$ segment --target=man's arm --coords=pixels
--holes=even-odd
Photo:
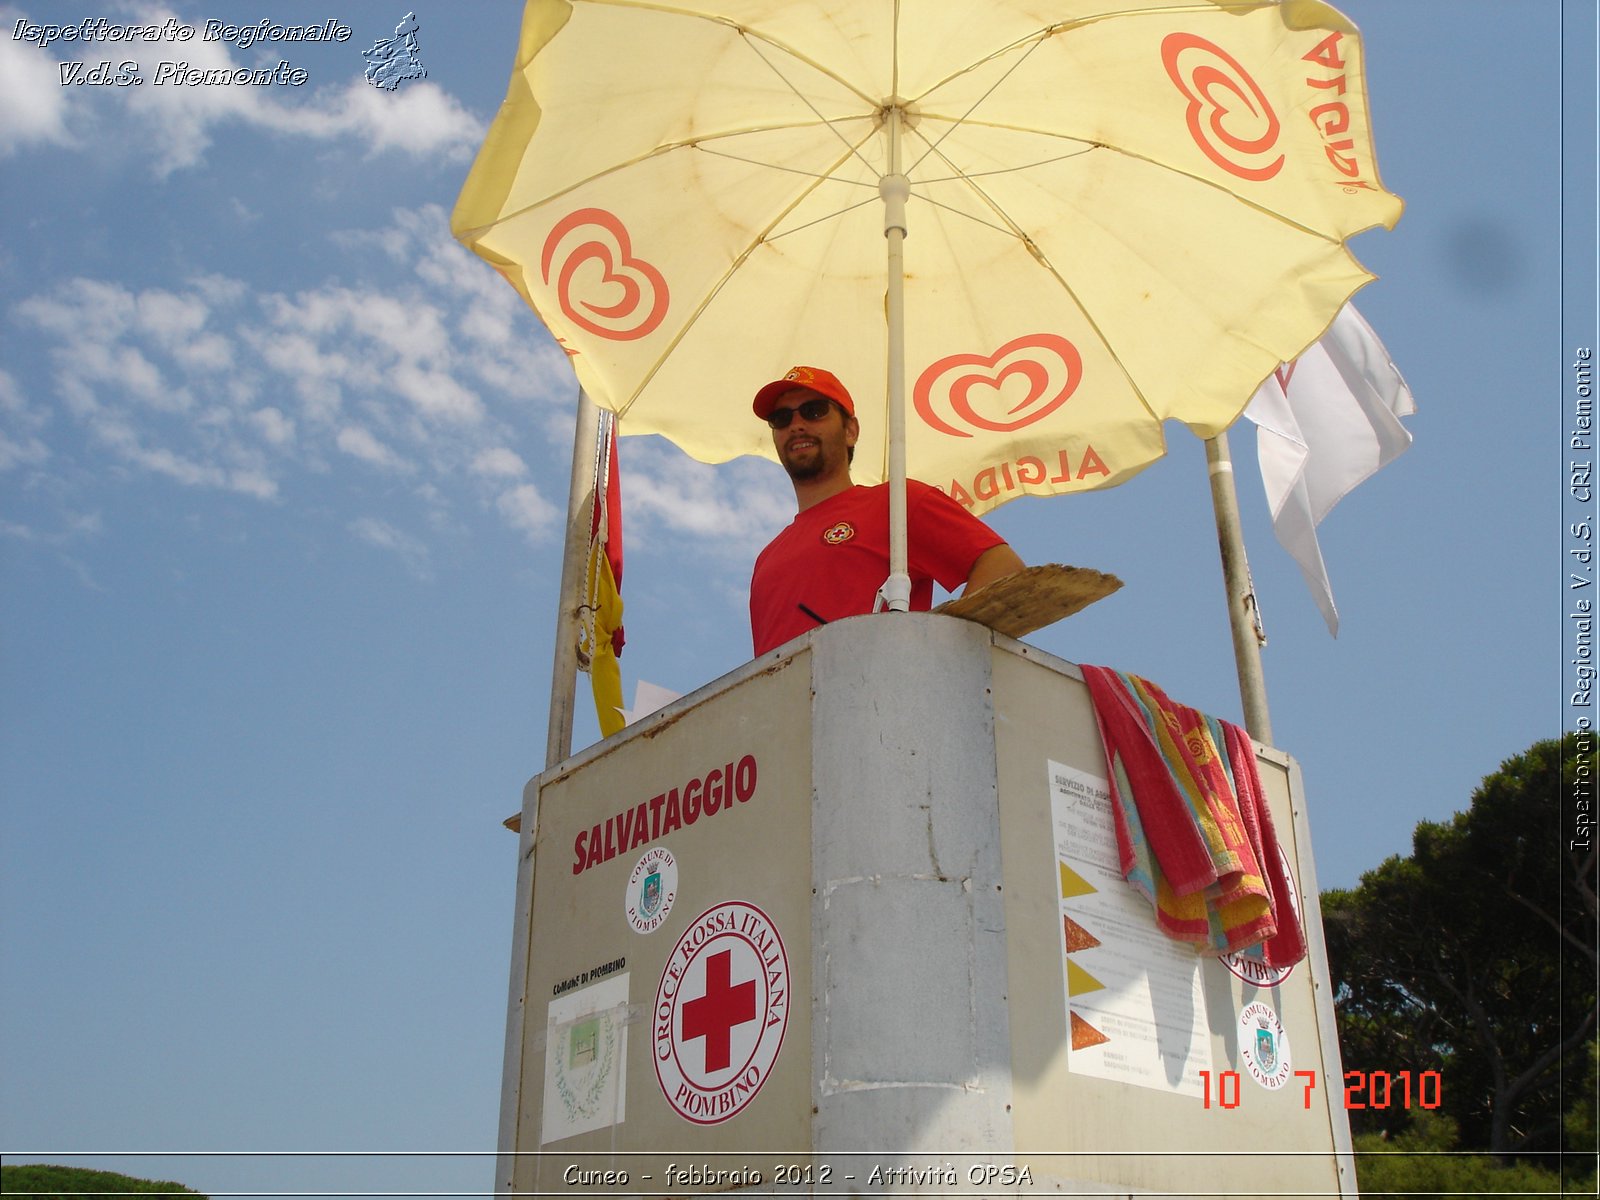
[[[1024,569],[1026,564],[1007,543],[1001,543],[984,551],[974,563],[969,573],[963,595],[969,595],[987,584],[1015,573]]]

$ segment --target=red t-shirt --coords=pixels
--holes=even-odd
[[[750,592],[752,638],[757,657],[818,625],[807,609],[826,622],[870,612],[889,571],[888,484],[873,487],[855,486],[804,511],[762,551],[755,563]],[[916,480],[907,480],[908,567],[912,582],[911,610],[931,609],[934,580],[949,591],[963,585],[979,555],[1004,540],[947,495]]]

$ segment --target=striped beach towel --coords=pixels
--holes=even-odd
[[[1293,886],[1273,831],[1250,740],[1242,730],[1176,702],[1151,681],[1104,667],[1083,665],[1106,755],[1121,870],[1152,903],[1157,923],[1169,936],[1220,952],[1255,950],[1281,967],[1304,956],[1304,941],[1290,893]]]

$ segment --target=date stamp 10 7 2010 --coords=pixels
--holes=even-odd
[[[1442,1102],[1442,1075],[1433,1070],[1416,1073],[1407,1070],[1397,1072],[1375,1071],[1348,1071],[1344,1073],[1343,1106],[1346,1111],[1397,1108],[1408,1110],[1414,1107],[1432,1110],[1439,1108]],[[1200,1072],[1203,1083],[1203,1106],[1236,1109],[1241,1106],[1240,1072],[1226,1071],[1215,1074],[1204,1070]],[[1313,1093],[1317,1086],[1317,1073],[1312,1070],[1295,1070],[1293,1076],[1303,1084],[1303,1107],[1311,1109]]]

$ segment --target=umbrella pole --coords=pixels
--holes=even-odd
[[[885,205],[884,230],[887,244],[886,299],[887,342],[888,440],[890,543],[889,577],[882,592],[888,611],[908,612],[911,590],[908,566],[905,383],[904,245],[906,233],[906,202],[909,196],[909,181],[900,172],[900,110],[893,106],[888,113],[890,144],[889,173],[880,179],[879,190]]]
[[[1205,441],[1207,461],[1245,726],[1253,738],[1268,745],[1273,744],[1260,651],[1265,639],[1260,629],[1259,615],[1245,552],[1232,464],[1225,432]]]
[[[575,705],[581,586],[589,542],[589,514],[595,483],[595,462],[599,423],[599,409],[580,387],[576,414],[566,532],[559,587],[545,761],[547,769],[570,754]]]

